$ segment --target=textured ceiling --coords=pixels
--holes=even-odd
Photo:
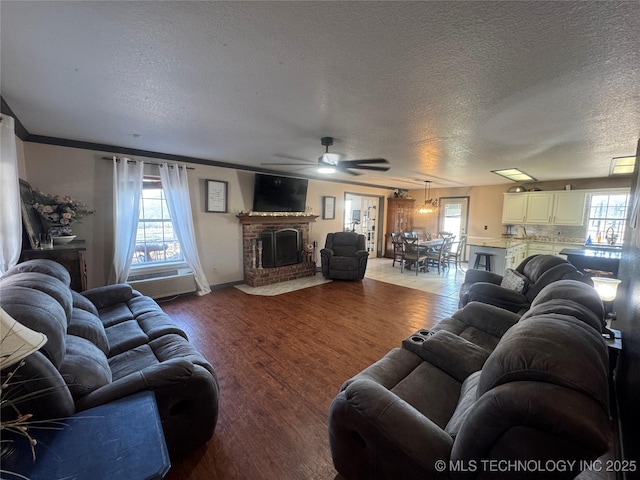
[[[331,152],[343,154],[345,159],[383,157],[391,162],[391,171],[346,178],[365,183],[416,189],[412,181],[430,179],[434,186],[508,184],[490,170],[517,166],[539,180],[607,177],[612,157],[633,154],[640,134],[640,2],[628,2],[174,2],[18,2],[0,1],[1,27],[1,94],[30,134],[166,153],[231,164],[260,166],[265,162],[289,162],[296,157],[313,161],[324,151],[319,138],[325,135],[337,138]],[[286,167],[292,175],[315,175],[312,168]]]

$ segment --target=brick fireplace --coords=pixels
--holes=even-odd
[[[258,243],[264,238],[263,234],[271,232],[275,235],[276,232],[286,232],[294,230],[299,232],[300,244],[300,250],[310,242],[310,224],[316,220],[317,215],[290,215],[269,214],[265,215],[236,215],[242,225],[243,239],[243,266],[245,283],[250,286],[257,287],[315,275],[316,271],[316,264],[313,256],[304,255],[301,251],[297,252],[301,261],[292,264],[268,268],[259,268]]]

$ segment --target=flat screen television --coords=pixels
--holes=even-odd
[[[308,179],[256,173],[254,183],[253,211],[260,212],[304,212],[306,208],[306,200],[308,184]]]

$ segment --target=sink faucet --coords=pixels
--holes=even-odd
[[[517,228],[517,238],[527,238],[527,236],[526,227],[523,225],[518,225]]]
[[[606,230],[604,238],[610,245],[612,245],[616,242],[615,230],[613,227],[610,227]]]

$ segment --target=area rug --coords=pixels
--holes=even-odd
[[[316,276],[305,277],[301,279],[292,280],[264,286],[260,287],[252,287],[245,284],[236,285],[235,287],[244,292],[253,295],[274,296],[327,283],[333,280],[326,279],[320,275],[314,275]]]

